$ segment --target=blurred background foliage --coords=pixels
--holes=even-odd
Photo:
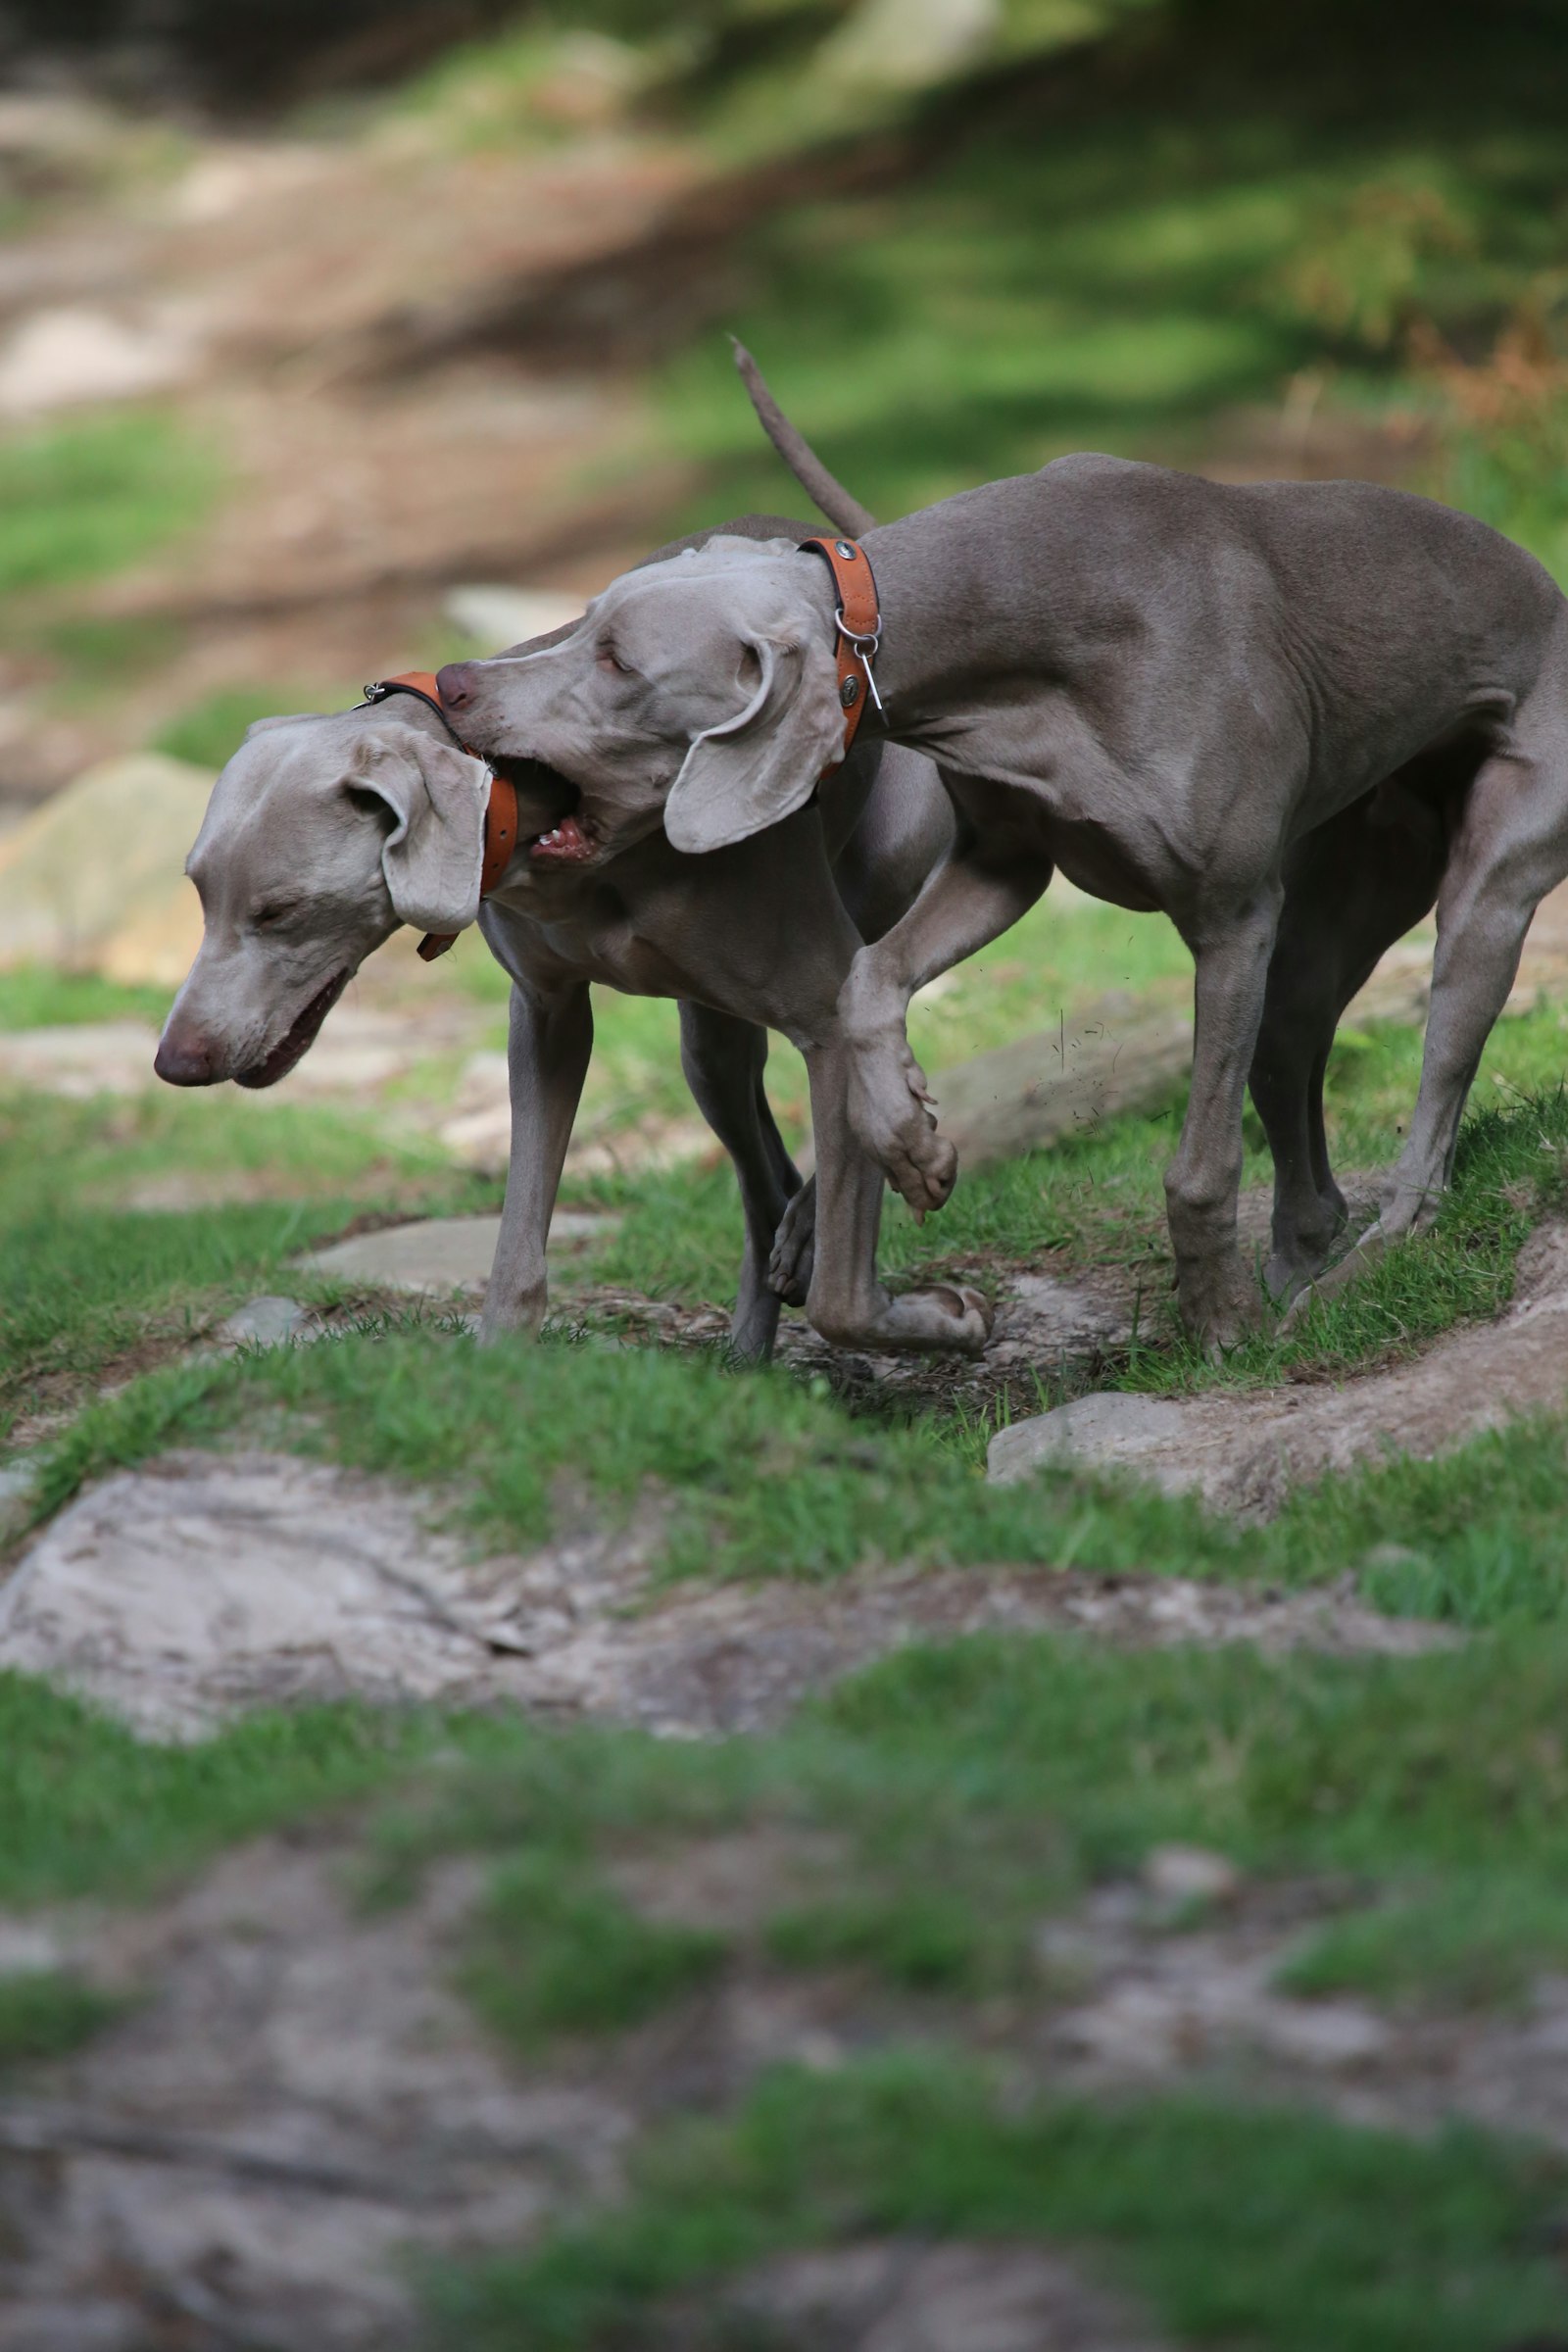
[[[208,354],[187,387],[130,405],[0,419],[0,614],[9,624],[7,684],[39,714],[27,752],[0,761],[0,798],[31,799],[87,758],[141,742],[215,761],[234,721],[362,672],[457,651],[440,597],[475,565],[582,593],[657,539],[745,510],[797,506],[735,386],[724,330],[739,334],[839,475],[882,517],[1081,447],[1188,466],[1226,477],[1366,474],[1452,499],[1517,538],[1568,580],[1568,0],[1299,1],[1266,11],[1228,0],[13,0],[0,19],[0,75],[20,98],[68,91],[117,126],[29,144],[0,112],[0,211],[24,241],[101,220],[107,259],[124,222],[205,204],[232,155],[326,154],[362,175],[271,233],[300,246],[242,321],[221,314],[255,261],[241,225],[195,270],[193,242],[149,246],[147,319],[199,314]],[[409,548],[368,546],[318,656],[310,559],[288,577],[280,509],[382,440],[408,482],[431,443],[462,443],[481,377],[486,397],[605,419],[541,466],[552,500],[545,528],[527,483],[498,494],[489,549],[432,494],[423,543],[430,587],[374,603],[375,582],[416,571]],[[407,298],[346,296],[336,344],[318,317],[291,339],[289,310],[331,276],[380,268],[415,217],[385,196],[400,177],[422,191]],[[177,663],[204,606],[239,613],[251,533],[266,629]],[[552,241],[609,189],[623,211],[603,236]],[[258,470],[257,445],[310,414],[293,446]],[[183,602],[171,572],[189,546],[201,559]],[[474,190],[495,189],[476,263]],[[331,251],[333,205],[365,226]]]

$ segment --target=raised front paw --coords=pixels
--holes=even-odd
[[[902,1039],[857,1053],[850,1093],[850,1121],[858,1141],[918,1218],[946,1203],[956,1180],[957,1156],[953,1145],[939,1133],[924,1073]]]
[[[791,1306],[805,1307],[814,1263],[816,1189],[814,1176],[794,1195],[779,1225],[770,1256],[767,1280],[769,1290]]]

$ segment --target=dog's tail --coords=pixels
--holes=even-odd
[[[782,412],[768,388],[753,356],[732,336],[735,363],[762,428],[784,464],[835,529],[858,537],[875,526],[875,516],[850,495],[822,464],[804,437]]]

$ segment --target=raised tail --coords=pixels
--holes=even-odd
[[[875,526],[876,517],[850,495],[822,464],[804,437],[778,406],[750,352],[732,337],[735,363],[763,430],[784,464],[835,528],[857,538]]]

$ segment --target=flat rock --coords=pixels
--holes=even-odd
[[[296,1342],[312,1330],[312,1311],[296,1300],[283,1296],[265,1295],[252,1299],[222,1321],[214,1336],[218,1345],[232,1350],[244,1347],[268,1348]]]
[[[8,838],[0,855],[0,965],[37,961],[69,968],[94,968],[121,982],[179,983],[201,941],[201,911],[195,889],[183,875],[184,860],[199,829],[212,786],[212,772],[161,755],[144,753],[101,763],[62,789]]]
[[[356,1236],[300,1259],[300,1269],[317,1277],[434,1298],[485,1291],[502,1223],[498,1216],[420,1220]],[[557,1210],[550,1229],[551,1247],[577,1247],[609,1236],[617,1221],[611,1216]]]
[[[0,1034],[0,1078],[27,1089],[76,1100],[139,1093],[156,1083],[153,1067],[159,1034],[147,1024],[133,1019],[100,1023],[61,1024]]]
[[[1135,1469],[1167,1492],[1200,1483],[1200,1476],[1181,1459],[1181,1445],[1187,1424],[1185,1407],[1169,1400],[1124,1392],[1106,1392],[1077,1398],[1051,1411],[1001,1429],[988,1446],[988,1476],[996,1483],[1012,1483],[1045,1466],[1105,1464]]]
[[[83,403],[138,398],[175,383],[190,373],[200,354],[187,320],[173,314],[128,321],[109,312],[78,306],[40,311],[18,326],[0,352],[0,411],[16,416]]]
[[[1560,1410],[1568,1400],[1568,1227],[1541,1228],[1520,1255],[1513,1303],[1496,1321],[1458,1328],[1407,1363],[1341,1382],[1255,1391],[1215,1391],[1177,1400],[1108,1393],[1084,1398],[1000,1431],[989,1448],[989,1476],[1002,1483],[1024,1477],[1039,1465],[1076,1461],[1125,1472],[1168,1492],[1193,1491],[1210,1504],[1253,1521],[1273,1515],[1293,1488],[1395,1454],[1430,1459],[1481,1433],[1532,1412]]]

